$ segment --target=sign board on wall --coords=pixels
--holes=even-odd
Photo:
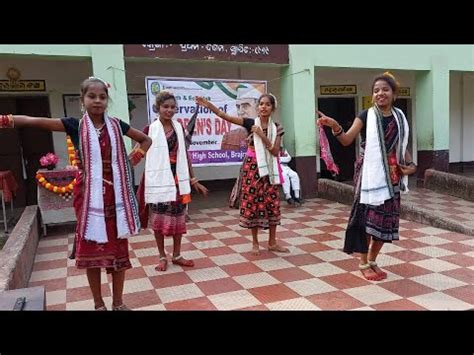
[[[46,91],[46,87],[45,80],[20,80],[16,81],[6,80],[0,80],[0,92],[42,92]]]
[[[124,45],[124,53],[126,57],[145,57],[175,59],[210,60],[248,62],[284,64],[289,64],[289,45],[249,44],[140,44],[136,45]]]
[[[320,95],[353,95],[357,94],[357,86],[355,85],[321,85],[320,88]]]
[[[410,96],[410,87],[401,87],[399,88],[399,92],[398,96],[402,97],[400,96],[406,97]]]

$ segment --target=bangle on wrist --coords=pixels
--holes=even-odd
[[[337,137],[343,133],[344,131],[342,127],[341,125],[339,131],[336,132],[332,131],[334,137]]]
[[[338,129],[336,132],[332,127],[332,131],[333,135],[340,134],[340,133],[342,130],[343,129],[341,125],[338,125]]]
[[[13,116],[12,114],[8,114],[6,115],[0,115],[0,128],[14,128],[14,123]]]

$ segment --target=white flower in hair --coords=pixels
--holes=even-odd
[[[274,108],[275,109],[277,109],[278,105],[278,101],[276,97],[276,96],[271,93],[268,94],[272,97],[273,97],[275,103]]]
[[[92,76],[91,76],[87,79],[92,80],[98,80],[102,82],[107,88],[110,88],[111,86],[111,84],[102,79],[98,77]]]

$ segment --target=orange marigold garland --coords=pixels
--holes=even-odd
[[[50,191],[58,194],[62,197],[67,200],[71,198],[73,194],[73,191],[76,181],[75,177],[72,182],[68,184],[63,186],[59,186],[51,183],[40,173],[37,173],[36,178],[39,184],[43,186],[46,189]]]
[[[50,183],[41,173],[37,173],[36,178],[39,184],[43,186],[46,189],[52,192],[59,194],[63,199],[68,200],[73,196],[73,190],[76,183],[76,178],[70,183],[64,186],[60,186]],[[77,161],[75,157],[75,150],[70,136],[67,136],[67,148],[69,160],[70,165],[75,166],[77,165]]]
[[[75,151],[74,146],[71,139],[69,135],[68,134],[66,141],[67,139],[67,148],[69,160],[70,165],[75,166],[77,165],[77,162],[75,156]]]

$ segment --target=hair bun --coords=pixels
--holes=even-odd
[[[393,74],[388,71],[387,71],[383,73],[384,76],[388,76],[395,80],[395,78]]]
[[[397,91],[400,86],[399,80],[398,82],[397,80],[393,74],[388,71],[387,71],[383,73],[383,76],[385,76],[389,77],[394,80],[395,83],[397,87]]]

